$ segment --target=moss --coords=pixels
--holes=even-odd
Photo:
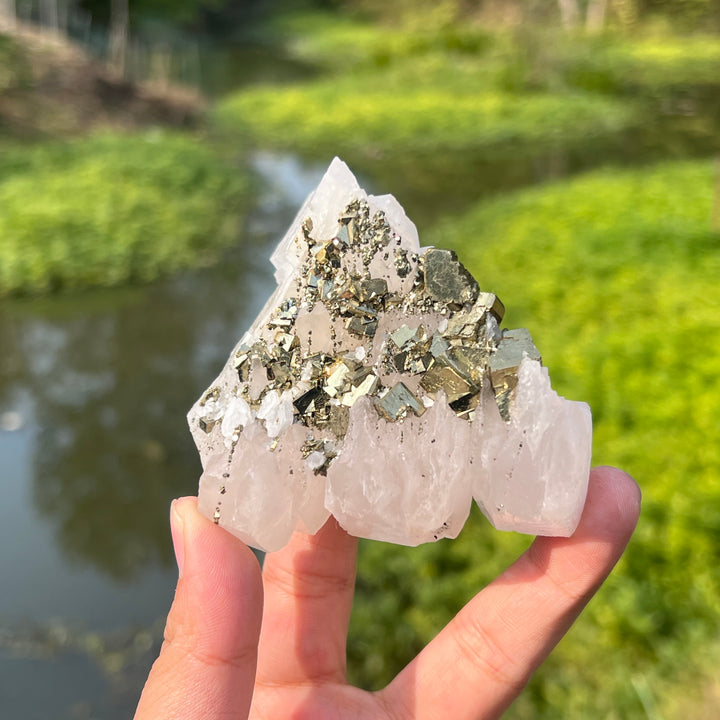
[[[108,286],[137,281],[144,282],[179,269],[208,262],[236,236],[238,216],[248,186],[244,177],[191,137],[154,132],[137,135],[102,134],[80,141],[49,143],[5,151],[0,173],[0,294],[47,291],[98,285]]]

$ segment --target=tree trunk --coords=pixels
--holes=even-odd
[[[129,8],[128,4],[129,0],[112,0],[109,45],[109,59],[110,65],[115,72],[124,77],[126,72],[128,35],[129,25]]]
[[[68,0],[58,0],[57,14],[58,18],[58,29],[67,35],[69,26],[69,15],[70,9]]]
[[[604,29],[607,7],[607,0],[590,0],[587,10],[586,19],[586,30],[590,33],[596,33],[600,32]]]
[[[15,0],[0,0],[0,18],[4,21],[11,27],[15,27],[17,18],[16,5]]]
[[[611,0],[611,5],[621,25],[625,28],[629,28],[635,24],[637,20],[639,10],[637,0]]]
[[[40,12],[41,24],[45,27],[57,31],[58,29],[58,8],[57,4],[58,0],[41,0],[40,5]]]
[[[580,15],[577,0],[558,0],[558,2],[562,24],[565,29],[572,29],[577,27]]]

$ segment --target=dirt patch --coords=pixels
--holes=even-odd
[[[113,74],[103,63],[90,57],[79,47],[59,36],[27,26],[13,28],[0,26],[0,63],[5,65],[5,73],[0,79],[0,128],[15,135],[31,138],[35,136],[63,136],[79,134],[98,128],[128,129],[151,125],[161,125],[187,128],[197,124],[205,108],[205,101],[197,91],[183,87],[146,85],[130,82]]]

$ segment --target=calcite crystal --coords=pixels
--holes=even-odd
[[[501,330],[504,306],[493,293],[484,291],[451,250],[420,248],[416,229],[393,196],[367,196],[345,164],[335,159],[272,256],[278,286],[253,324],[238,343],[217,379],[192,408],[187,418],[203,463],[198,502],[201,512],[249,544],[266,552],[283,548],[296,528],[314,534],[332,514],[351,535],[410,545],[456,536],[466,521],[473,497],[495,528],[544,535],[570,535],[578,523],[586,494],[591,452],[591,415],[587,404],[563,400],[552,390],[547,372],[527,329]]]

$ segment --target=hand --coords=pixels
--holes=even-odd
[[[629,475],[612,468],[597,468],[591,473],[588,497],[580,525],[572,538],[539,538],[510,568],[474,597],[440,633],[385,689],[372,694],[346,684],[346,637],[353,595],[357,540],[344,532],[332,518],[315,537],[296,533],[287,547],[266,557],[263,573],[248,547],[198,514],[195,498],[182,498],[172,504],[171,523],[180,576],[165,632],[165,642],[144,689],[134,720],[218,720],[222,719],[305,720],[408,720],[496,718],[518,696],[532,674],[555,646],[619,559],[638,520],[641,492]]]

